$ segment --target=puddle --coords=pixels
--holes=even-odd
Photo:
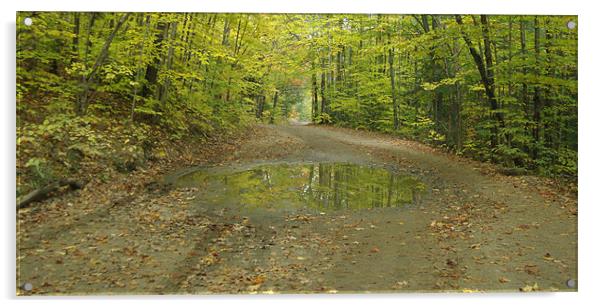
[[[252,209],[288,209],[311,208],[321,211],[330,211],[344,209],[357,210],[370,208],[401,207],[418,203],[426,188],[424,184],[414,177],[395,173],[383,168],[369,167],[346,163],[306,163],[304,164],[285,164],[256,166],[245,170],[219,169],[206,169],[184,175],[176,179],[175,184],[181,187],[199,187],[200,194],[197,198],[197,202],[211,206],[223,206]]]

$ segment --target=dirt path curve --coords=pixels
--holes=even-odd
[[[440,153],[422,145],[378,134],[360,133],[349,130],[308,126],[304,127],[289,126],[281,130],[303,140],[309,149],[295,153],[297,157],[329,158],[361,162],[392,164],[399,168],[421,176],[430,186],[431,195],[422,205],[422,212],[412,213],[412,235],[421,241],[415,245],[425,248],[401,266],[424,267],[408,276],[395,275],[395,265],[399,265],[399,258],[393,258],[396,253],[407,254],[406,248],[391,250],[392,263],[378,262],[385,267],[382,278],[397,279],[403,287],[405,281],[416,280],[413,284],[408,283],[410,289],[453,288],[512,290],[537,283],[541,289],[567,289],[565,282],[569,279],[576,279],[576,216],[567,210],[571,201],[568,197],[558,198],[546,198],[519,178],[483,174],[482,166],[473,162]],[[362,272],[362,267],[354,267],[353,274],[361,280],[345,285],[352,289],[362,280],[380,270],[368,262],[365,267],[366,273]],[[382,236],[400,234],[407,226],[388,227]],[[434,284],[429,286],[431,279],[422,279],[425,273],[435,274]],[[367,235],[371,241],[382,237]],[[438,243],[434,246],[431,241],[434,236]],[[387,288],[386,284],[374,288]],[[386,254],[384,250],[380,248],[380,254]],[[425,247],[424,236],[429,245]],[[383,245],[388,249],[392,245]]]
[[[21,281],[33,281],[38,293],[83,293],[91,291],[106,293],[265,293],[435,291],[466,291],[481,290],[514,291],[524,289],[572,291],[565,283],[570,279],[577,280],[577,217],[574,211],[577,202],[573,196],[556,191],[542,180],[531,177],[508,177],[490,172],[488,166],[439,152],[423,145],[382,135],[337,128],[301,125],[261,126],[263,137],[247,142],[231,154],[236,162],[226,164],[223,168],[240,168],[250,164],[314,162],[344,162],[362,165],[374,165],[417,177],[426,184],[427,192],[417,205],[404,208],[378,208],[356,211],[344,210],[322,213],[309,209],[281,212],[242,213],[234,209],[209,206],[200,193],[204,187],[180,188],[159,196],[139,196],[131,206],[114,210],[97,221],[87,222],[56,236],[37,250],[31,247],[21,250]]]

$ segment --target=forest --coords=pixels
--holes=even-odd
[[[291,117],[306,118],[317,124],[328,124],[383,132],[444,147],[458,154],[548,176],[577,177],[577,31],[566,26],[571,16],[323,15],[270,14],[138,13],[20,12],[17,21],[17,55],[18,171],[32,181],[43,183],[45,178],[66,168],[64,157],[104,156],[127,139],[130,153],[142,155],[152,141],[153,131],[160,131],[173,140],[191,135],[205,136],[235,129],[255,121],[274,123]],[[24,18],[30,18],[32,26],[24,24]]]
[[[16,116],[17,294],[81,294],[318,293],[391,291],[576,291],[578,107],[577,16],[523,15],[166,13],[96,12],[18,12],[16,18]]]

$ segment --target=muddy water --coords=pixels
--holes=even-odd
[[[358,210],[370,208],[383,208],[402,207],[419,203],[426,188],[425,184],[410,175],[400,174],[383,168],[366,166],[348,163],[302,163],[298,164],[269,164],[253,166],[246,168],[206,169],[188,173],[176,179],[176,185],[182,187],[199,187],[201,192],[196,201],[207,206],[224,207],[232,207],[250,211],[259,209],[278,210],[289,210],[304,209],[325,212],[340,210]]]

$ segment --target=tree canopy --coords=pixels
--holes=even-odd
[[[124,128],[105,138],[144,139],[154,127],[168,132],[172,139],[192,134],[206,136],[217,132],[231,130],[256,120],[273,123],[292,117],[310,120],[317,124],[330,124],[385,132],[442,146],[455,152],[513,167],[536,170],[541,174],[577,176],[577,31],[566,26],[576,16],[405,15],[150,13],[19,12],[17,18],[17,81],[18,145],[23,147],[18,165],[39,166],[40,159],[25,145],[44,138],[87,154],[99,152],[107,140],[90,138],[87,131],[121,124]]]

